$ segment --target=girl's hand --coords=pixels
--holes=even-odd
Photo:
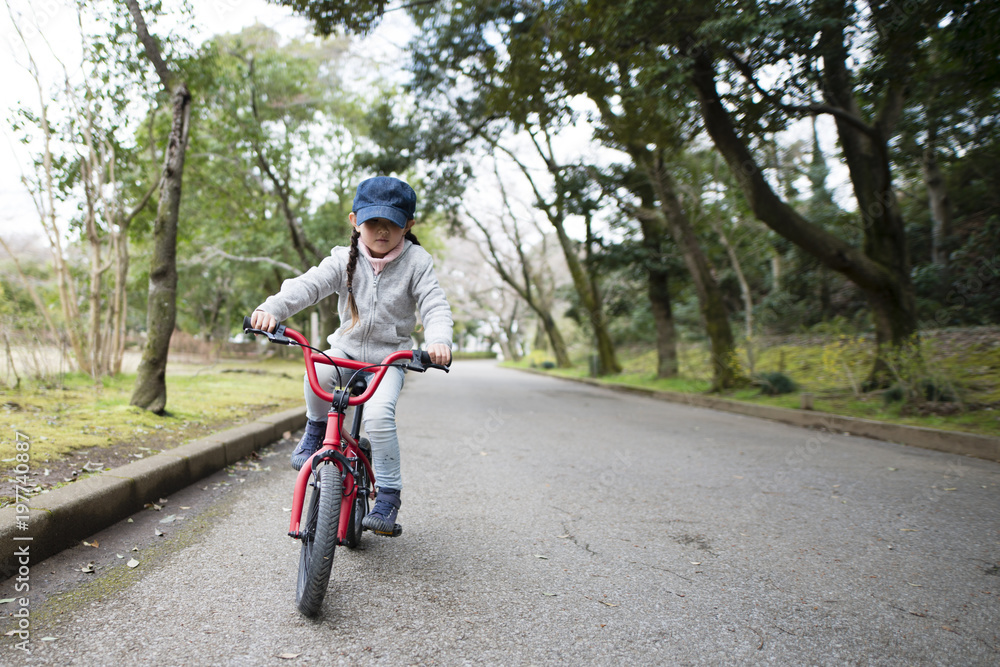
[[[251,316],[251,325],[253,328],[271,333],[276,329],[277,321],[271,314],[261,310],[255,310]]]
[[[432,344],[427,347],[427,351],[433,364],[448,365],[451,361],[452,356],[449,346],[445,344]]]

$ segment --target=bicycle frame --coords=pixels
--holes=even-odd
[[[342,358],[331,359],[310,349],[304,335],[291,329],[285,329],[284,335],[299,343],[303,352],[308,380],[313,391],[322,399],[331,402],[331,409],[328,416],[327,429],[322,446],[304,463],[299,471],[295,485],[289,530],[289,535],[297,540],[302,537],[300,529],[306,492],[315,461],[325,459],[335,460],[342,464],[344,475],[344,488],[338,530],[338,541],[342,542],[346,538],[351,508],[357,492],[353,463],[361,462],[374,489],[375,478],[371,463],[359,447],[357,441],[344,430],[347,407],[352,406],[361,406],[371,398],[391,365],[399,361],[413,360],[413,351],[400,351],[388,356],[379,366]],[[350,387],[337,389],[331,394],[320,386],[315,367],[316,362],[352,370],[364,370],[372,374],[367,387],[359,396],[352,396]]]

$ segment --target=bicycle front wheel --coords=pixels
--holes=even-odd
[[[296,600],[299,611],[306,616],[315,616],[320,610],[328,586],[337,540],[342,492],[342,474],[334,464],[325,464],[316,469],[316,480],[308,506],[305,528],[301,547],[296,596]]]

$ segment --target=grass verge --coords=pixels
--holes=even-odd
[[[36,492],[63,485],[83,476],[171,448],[218,430],[249,421],[274,412],[302,405],[302,361],[277,358],[257,361],[223,361],[201,364],[170,364],[167,375],[167,413],[159,416],[128,404],[136,374],[123,374],[96,382],[85,374],[67,374],[56,381],[23,383],[19,389],[0,392],[0,470],[4,472],[0,490],[0,507],[10,502],[16,439],[30,441],[30,461]]]
[[[937,384],[952,389],[958,400],[947,402],[888,402],[881,392],[863,393],[859,387],[871,362],[871,343],[860,339],[842,336],[819,342],[784,343],[753,346],[754,372],[782,372],[798,385],[797,392],[776,396],[764,396],[758,387],[752,386],[720,394],[723,398],[771,406],[798,409],[802,406],[802,393],[812,394],[813,410],[840,415],[914,426],[1000,436],[1000,337],[993,331],[975,333],[949,332],[926,336],[923,345],[922,368]],[[705,393],[709,391],[711,374],[707,349],[694,344],[681,346],[679,351],[680,375],[662,380],[656,377],[656,355],[654,351],[634,350],[618,351],[623,373],[596,378],[601,382],[683,393]],[[590,377],[588,358],[578,359],[570,369],[549,368],[546,372],[566,377]],[[505,362],[507,366],[544,368],[548,359],[536,354],[517,363]],[[747,348],[738,350],[743,372],[749,376]]]

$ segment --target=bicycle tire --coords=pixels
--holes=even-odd
[[[302,540],[296,595],[297,607],[303,615],[311,617],[318,614],[328,587],[337,540],[342,492],[342,474],[334,464],[323,464],[316,470],[317,482],[310,499],[305,528],[306,535]]]
[[[364,529],[361,523],[369,510],[369,504],[367,495],[365,491],[368,485],[367,469],[359,462],[358,467],[358,491],[351,509],[351,515],[349,519],[346,538],[344,545],[351,549],[359,548]],[[370,445],[366,438],[361,438],[358,445],[369,459],[371,455]]]

